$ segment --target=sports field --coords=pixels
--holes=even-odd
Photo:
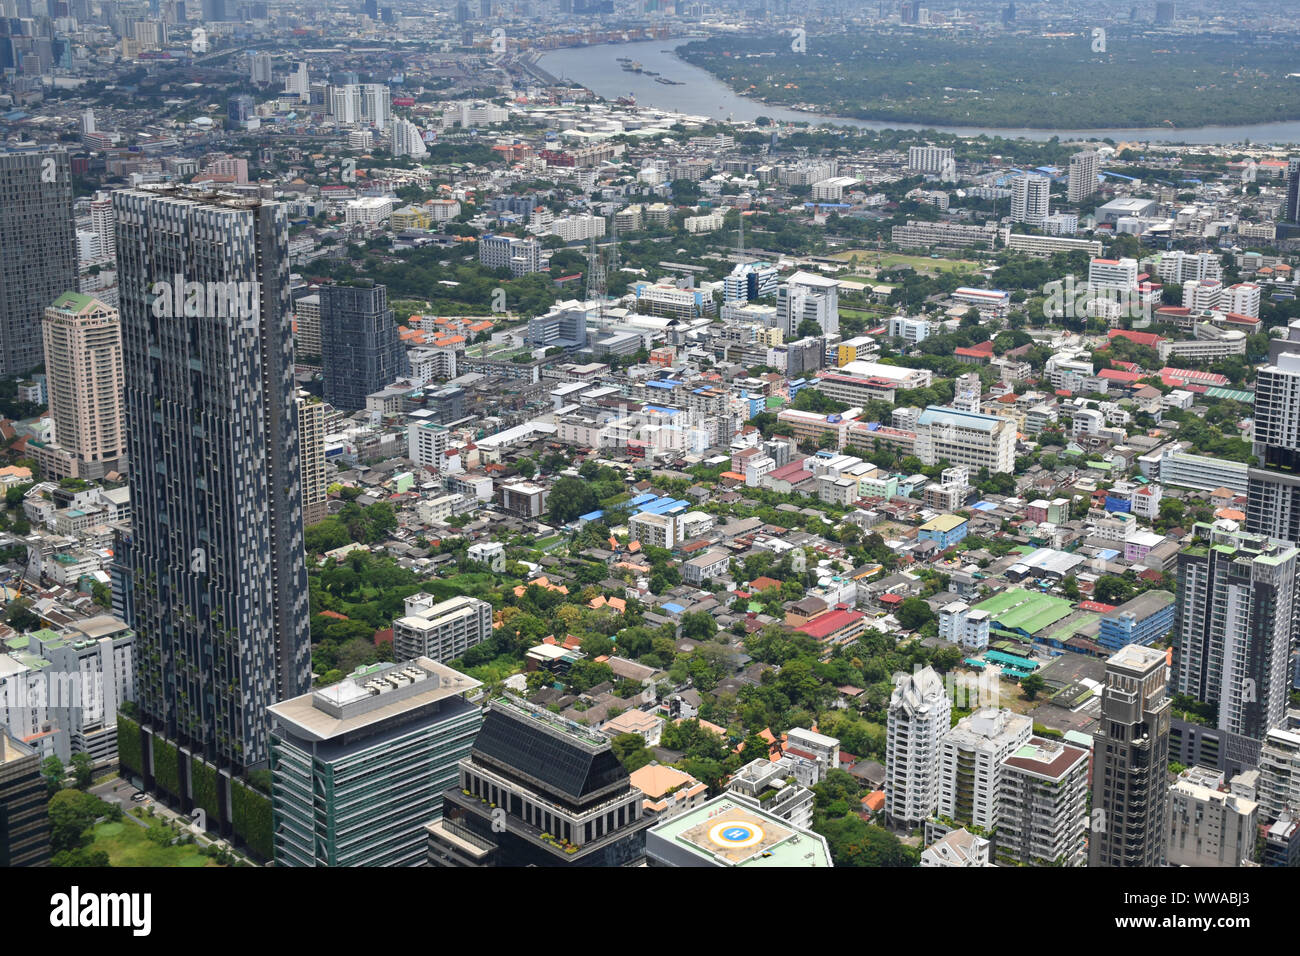
[[[928,256],[887,252],[883,253],[873,250],[862,249],[839,253],[831,257],[849,264],[856,257],[859,268],[873,268],[880,271],[909,267],[920,273],[953,272],[968,272],[977,270],[981,264],[971,260],[943,258],[933,259]],[[851,281],[874,282],[872,276],[854,275],[845,277]]]

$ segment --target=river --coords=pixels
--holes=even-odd
[[[1067,140],[1108,138],[1118,141],[1155,141],[1194,144],[1228,144],[1249,142],[1255,145],[1300,143],[1300,121],[1176,130],[1166,128],[1090,130],[999,129],[850,119],[794,110],[741,97],[709,72],[680,60],[670,49],[682,41],[669,39],[620,44],[607,44],[549,51],[542,56],[539,64],[552,74],[589,89],[609,100],[632,93],[640,105],[722,120],[751,121],[762,114],[776,121],[839,125],[870,129],[932,129],[960,135],[985,135],[1047,140],[1054,136]],[[664,77],[684,84],[672,86],[658,83],[655,77],[622,71],[618,57],[628,57]]]

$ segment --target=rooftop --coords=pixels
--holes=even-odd
[[[730,867],[750,866],[775,867],[832,867],[829,850],[823,838],[810,832],[796,829],[781,819],[724,795],[656,826],[650,831],[651,835],[685,849],[703,865]]]
[[[379,664],[359,668],[341,682],[270,706],[268,710],[280,721],[297,734],[309,740],[325,741],[398,717],[410,711],[453,697],[460,696],[481,686],[480,682],[426,657],[421,657],[401,664]]]

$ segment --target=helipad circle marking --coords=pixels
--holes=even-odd
[[[748,822],[734,821],[724,821],[714,825],[709,832],[709,837],[712,842],[719,846],[727,848],[742,848],[752,846],[760,842],[764,836],[763,830],[756,825]]]

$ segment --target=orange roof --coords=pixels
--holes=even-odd
[[[873,812],[880,812],[884,808],[886,800],[885,794],[883,790],[878,790],[870,793],[861,798],[861,802],[865,808]]]

